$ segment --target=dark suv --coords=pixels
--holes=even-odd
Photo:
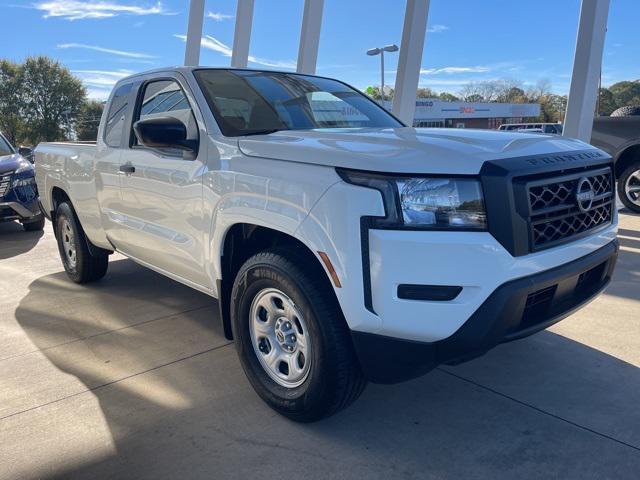
[[[32,158],[32,152],[27,148],[21,148],[18,153],[0,132],[0,222],[17,220],[21,222],[25,230],[29,231],[42,230],[44,226],[44,217],[39,207],[37,186],[35,180],[35,172],[32,164],[28,159]]]

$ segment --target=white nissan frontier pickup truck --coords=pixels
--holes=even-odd
[[[458,363],[481,355],[496,345],[540,331],[582,307],[604,289],[611,279],[618,252],[612,159],[606,153],[582,142],[553,135],[455,129],[418,129],[407,126],[357,90],[337,80],[301,74],[240,69],[187,67],[156,70],[119,80],[104,110],[96,144],[42,143],[36,149],[36,176],[42,211],[52,221],[64,267],[72,282],[98,281],[107,271],[109,254],[115,252],[217,299],[225,335],[234,340],[245,374],[260,397],[279,413],[298,421],[314,421],[346,407],[361,394],[367,382],[394,383],[420,376],[438,365]]]

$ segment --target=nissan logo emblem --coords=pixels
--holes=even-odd
[[[581,177],[577,183],[576,196],[577,205],[582,212],[586,212],[591,209],[595,195],[592,184],[587,177]]]

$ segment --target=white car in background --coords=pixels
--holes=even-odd
[[[563,125],[559,123],[515,123],[513,124],[503,124],[499,126],[498,130],[503,131],[517,131],[522,132],[522,131],[534,133],[533,132],[552,134],[556,134],[561,135],[563,130]]]

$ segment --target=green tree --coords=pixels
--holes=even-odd
[[[434,91],[429,88],[418,88],[417,91],[417,98],[437,98],[438,95]]]
[[[441,92],[438,96],[439,99],[443,101],[452,102],[459,101],[460,99],[456,96],[448,92]]]
[[[477,93],[467,95],[463,96],[463,100],[466,102],[477,103],[483,102],[486,100],[485,99],[481,94]]]
[[[7,138],[12,144],[17,145],[23,141],[24,123],[21,116],[19,107],[21,103],[20,99],[21,71],[20,65],[4,60],[0,60],[0,129]]]
[[[619,82],[610,86],[609,89],[613,95],[613,96],[618,107],[640,105],[640,80],[634,81],[625,81]]]
[[[365,93],[370,97],[375,100],[381,100],[380,91],[380,87],[376,86],[370,86],[365,89]],[[385,85],[385,100],[392,100],[395,92],[394,89],[389,87],[390,86]]]
[[[541,108],[541,112],[537,120],[543,122],[559,122],[563,121],[567,103],[567,96],[548,93],[536,99],[536,103],[539,103]]]
[[[599,94],[598,109],[598,114],[601,115],[609,116],[612,112],[618,108],[618,105],[615,98],[614,94],[609,89],[605,88],[600,88]]]
[[[528,103],[528,98],[522,88],[514,86],[503,92],[498,95],[496,101],[500,103]]]
[[[33,144],[43,141],[53,141],[67,138],[73,124],[80,112],[86,97],[86,91],[80,80],[71,75],[68,69],[48,57],[41,56],[27,58],[21,69],[21,100],[23,115],[26,125],[26,134]]]
[[[78,141],[95,141],[97,138],[99,124],[104,106],[103,102],[92,100],[84,102],[77,120],[74,125]]]

